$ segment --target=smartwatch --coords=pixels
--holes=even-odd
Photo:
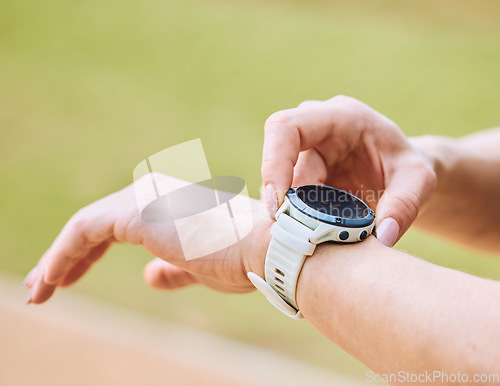
[[[313,254],[317,244],[325,242],[342,243],[350,243],[361,242],[374,232],[375,213],[361,199],[349,193],[329,186],[311,185],[307,185],[289,189],[281,206],[275,216],[276,221],[271,228],[272,238],[267,253],[265,263],[265,280],[250,271],[248,277],[255,287],[266,296],[271,303],[282,312],[293,319],[303,319],[296,302],[296,291],[298,279],[306,257]]]

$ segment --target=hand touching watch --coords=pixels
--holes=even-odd
[[[262,175],[270,216],[273,218],[289,187],[311,184],[328,185],[354,193],[363,199],[377,213],[377,237],[385,246],[392,246],[406,231],[415,219],[421,207],[435,189],[436,177],[432,162],[424,152],[412,145],[393,121],[356,99],[344,96],[337,96],[326,101],[308,101],[301,103],[299,107],[274,113],[266,120],[262,170]]]

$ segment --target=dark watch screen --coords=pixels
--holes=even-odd
[[[348,219],[361,219],[368,215],[368,208],[357,198],[343,191],[324,186],[307,186],[299,187],[296,192],[299,199],[305,203],[306,205],[319,212],[332,216],[340,217]]]

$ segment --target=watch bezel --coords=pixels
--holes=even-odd
[[[325,185],[302,185],[304,186],[295,187],[288,190],[287,194],[286,194],[291,204],[300,212],[307,216],[330,225],[347,227],[348,228],[361,228],[372,224],[375,219],[375,214],[363,200],[345,191]],[[356,200],[368,210],[368,214],[364,217],[359,219],[352,219],[331,215],[315,210],[299,198],[296,191],[301,188],[309,188],[311,187],[318,187],[332,189],[338,192],[346,194]]]

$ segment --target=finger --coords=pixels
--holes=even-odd
[[[28,274],[23,281],[23,284],[25,287],[30,289],[34,287],[37,281],[41,279],[46,269],[47,264],[48,250],[46,250],[41,257],[36,265]]]
[[[35,267],[31,269],[29,273],[27,274],[22,283],[23,286],[27,288],[31,288],[32,287],[37,276],[38,266],[35,266]]]
[[[66,273],[59,284],[60,287],[66,287],[71,285],[81,278],[90,268],[94,263],[102,257],[112,244],[111,240],[102,243],[85,251],[81,258],[80,257],[71,269]]]
[[[198,283],[198,281],[194,275],[160,259],[156,259],[152,261],[145,267],[144,274],[145,279],[150,286],[157,289],[172,290],[184,287],[193,284]]]
[[[84,253],[87,249],[100,244],[106,240],[112,238],[114,227],[115,219],[112,211],[106,212],[102,210],[104,206],[97,209],[88,207],[81,210],[74,216],[70,219],[52,245],[42,258],[45,262],[45,272],[44,281],[48,284],[58,284],[60,281]]]
[[[325,163],[321,155],[314,149],[310,149],[300,153],[298,159],[297,163],[294,169],[294,174],[292,186],[311,185],[324,185],[327,175],[327,171]]]
[[[285,193],[291,186],[293,178],[293,173],[300,151],[306,150],[325,139],[332,128],[329,114],[322,108],[310,107],[306,108],[286,110],[273,114],[266,122],[262,166],[262,174],[270,216],[272,217],[283,201]]]
[[[28,303],[40,304],[48,300],[53,294],[58,285],[57,283],[47,283],[45,279],[47,267],[47,255],[44,255],[37,266],[32,270],[25,281],[30,281],[25,284],[30,290],[28,297]],[[90,267],[90,266],[102,256],[112,243],[112,239],[103,243],[91,248],[84,252],[81,258],[76,261],[73,266],[61,281],[60,286],[67,286],[73,283],[81,277]]]
[[[374,114],[372,110],[362,103],[351,98],[339,96],[317,105],[280,111],[271,115],[266,122],[261,173],[266,191],[266,198],[271,214],[282,202],[287,191],[292,184],[294,168],[300,152],[319,145],[334,134],[333,129],[340,129],[349,127],[352,134],[343,138],[339,149],[330,149],[332,159],[341,157],[341,149],[350,149],[351,142],[356,142],[359,138],[359,129],[365,127],[367,115]]]
[[[434,188],[436,183],[436,177],[430,166],[420,161],[410,162],[394,162],[399,166],[390,177],[385,191],[381,197],[376,209],[377,221],[377,226],[376,231],[377,237],[381,243],[389,247],[395,244],[408,229],[416,218],[422,204],[428,197]]]
[[[314,107],[322,104],[325,101],[315,100],[306,100],[302,102],[296,107],[301,108],[303,108]]]
[[[28,297],[27,303],[39,304],[44,302],[51,297],[55,290],[58,285],[49,285],[43,281],[43,271],[39,274],[37,279],[30,290]]]

